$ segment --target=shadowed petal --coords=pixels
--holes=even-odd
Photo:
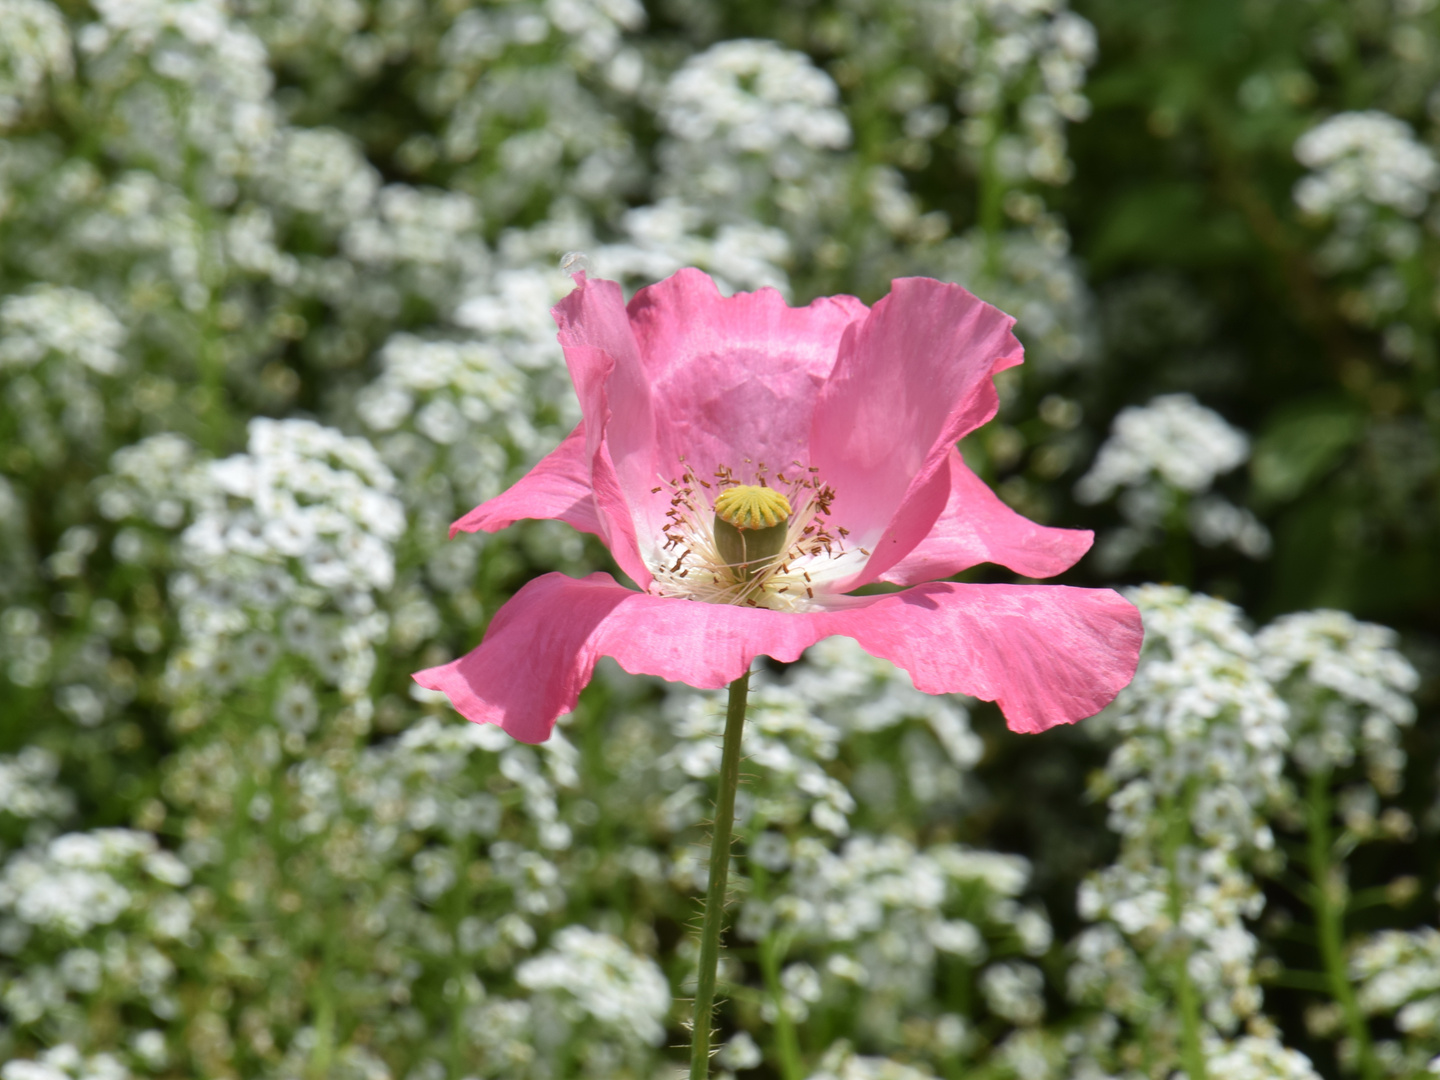
[[[1055,586],[989,585],[931,583],[888,595],[867,598],[829,614],[828,630],[854,637],[870,654],[888,659],[909,672],[917,689],[927,693],[959,692],[998,703],[1012,731],[1034,733],[1091,716],[1106,706],[1133,677],[1143,636],[1139,611],[1116,592]]]
[[[415,674],[418,684],[445,693],[455,708],[472,721],[494,723],[524,742],[546,739],[559,715],[572,710],[600,655],[613,656],[626,671],[718,690],[747,670],[756,654],[787,662],[797,659],[810,644],[832,634],[844,634],[910,672],[918,689],[931,693],[960,692],[998,702],[1013,731],[1034,732],[1089,716],[1103,708],[1133,675],[1142,635],[1137,610],[1112,591],[1040,586],[931,584],[891,595],[842,599],[840,609],[800,614],[657,597],[625,589],[601,572],[579,581],[554,572],[529,583],[497,613],[480,646],[459,660]]]
[[[602,572],[578,580],[553,572],[530,582],[497,612],[480,646],[454,662],[417,673],[414,678],[422,686],[445,693],[454,707],[471,721],[497,724],[521,741],[538,742],[547,738],[558,716],[572,710],[600,655],[613,656],[625,670],[709,689],[721,688],[746,671],[755,656],[763,653],[784,661],[796,660],[808,645],[826,635],[824,614],[801,615],[656,597],[626,589]]]
[[[589,281],[583,273],[575,275],[577,287],[551,310],[559,328],[558,337],[582,406],[591,487],[603,529],[600,533],[620,567],[643,589],[652,579],[638,551],[636,511],[642,508],[654,483],[655,428],[650,391],[618,283],[604,280]]]
[[[949,497],[944,510],[927,536],[911,552],[880,576],[879,580],[902,586],[944,578],[984,562],[997,564],[1029,577],[1042,578],[1057,575],[1075,564],[1093,544],[1092,531],[1039,526],[1011,509],[967,467],[957,449],[949,454]]]
[[[558,447],[544,458],[519,481],[503,493],[483,503],[452,524],[450,531],[451,539],[458,531],[473,532],[478,531],[495,532],[523,519],[551,519],[563,521],[580,531],[603,536],[604,530],[593,495],[583,421]]]
[[[591,458],[587,449],[586,424],[582,421],[563,442],[511,488],[469,512],[450,526],[451,539],[460,531],[497,531],[523,519],[558,519],[578,529],[601,537],[622,569],[642,588],[649,585],[652,577],[639,555],[633,521],[619,487],[606,447],[602,444]]]
[[[784,471],[796,458],[809,465],[810,420],[820,388],[832,369],[845,328],[864,318],[868,310],[857,298],[842,296],[817,299],[806,307],[791,308],[774,288],[724,298],[705,273],[686,268],[665,281],[638,291],[628,307],[652,396],[657,436],[657,464],[669,479],[678,475],[680,456],[706,478],[721,464],[743,474],[745,460]]]
[[[867,546],[873,554],[865,570],[839,588],[844,592],[876,579],[922,542],[944,510],[951,490],[945,463],[957,440],[993,416],[999,402],[991,378],[997,372],[1022,361],[1022,349],[1010,330],[1014,320],[956,285],[923,278],[896,279],[890,294],[877,303],[866,320],[847,331],[834,369],[819,397],[811,431],[812,461],[836,491],[830,521],[851,531],[851,546]]]
[[[648,390],[643,380],[637,345],[630,324],[619,284],[602,279],[588,280],[583,272],[573,276],[577,286],[551,309],[558,328],[558,338],[586,421],[587,446],[592,457],[606,437],[617,436],[626,450],[653,444],[653,422],[649,410]],[[613,402],[609,400],[612,381],[621,392],[619,423],[611,430]]]

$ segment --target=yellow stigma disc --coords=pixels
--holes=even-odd
[[[716,516],[721,520],[740,529],[754,530],[773,527],[787,521],[792,509],[787,498],[772,488],[754,485],[738,485],[725,489],[718,497],[714,505]]]

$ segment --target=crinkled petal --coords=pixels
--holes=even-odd
[[[995,563],[1034,579],[1054,576],[1074,565],[1093,545],[1092,531],[1039,526],[1008,507],[966,464],[956,449],[949,456],[949,496],[945,509],[927,536],[911,552],[879,577],[890,584],[909,585],[947,577],[984,562]]]
[[[495,532],[523,519],[551,519],[563,521],[581,531],[602,536],[605,532],[593,494],[583,421],[558,447],[544,458],[524,477],[503,493],[483,503],[455,522],[449,531],[452,538],[458,531],[473,532],[478,531]]]
[[[1134,676],[1143,634],[1138,610],[1114,591],[1042,586],[933,583],[882,596],[859,598],[828,614],[829,631],[854,637],[869,653],[890,660],[910,673],[917,689],[927,693],[962,693],[998,703],[1011,730],[1031,734],[1088,717],[1103,709]]]
[[[652,412],[650,391],[618,283],[602,280],[588,281],[583,273],[575,275],[577,287],[551,310],[559,329],[558,337],[581,403],[589,462],[591,486],[602,527],[601,535],[618,563],[643,589],[652,579],[639,552],[635,515],[654,481],[655,423]]]
[[[680,456],[706,474],[723,464],[740,471],[746,458],[779,470],[809,453],[810,420],[819,390],[832,370],[845,329],[865,318],[869,309],[851,296],[823,297],[802,308],[790,307],[780,293],[770,288],[723,297],[710,277],[699,270],[687,269],[638,292],[628,307],[654,402],[658,461],[678,475]]]
[[[1034,732],[1089,716],[1103,708],[1134,674],[1142,634],[1136,609],[1112,591],[1040,586],[930,584],[895,594],[837,600],[837,609],[801,614],[656,597],[622,588],[604,573],[578,580],[550,573],[526,585],[496,615],[480,646],[459,660],[415,674],[418,684],[445,693],[455,708],[472,721],[497,724],[519,740],[537,742],[547,738],[558,716],[572,710],[600,655],[613,656],[625,670],[709,689],[721,688],[746,671],[760,653],[787,662],[797,659],[810,644],[834,633],[852,636],[867,650],[908,670],[920,690],[931,693],[960,692],[999,702],[1013,731]]]
[[[872,554],[864,570],[840,587],[844,592],[880,577],[926,538],[944,510],[951,492],[945,463],[957,440],[993,416],[999,403],[991,376],[1022,361],[1022,349],[1010,330],[1014,320],[957,285],[922,278],[896,279],[890,294],[877,303],[865,321],[850,328],[840,346],[838,361],[819,397],[811,430],[811,461],[836,492],[829,520],[850,530],[850,546],[866,546]]]
[[[601,279],[589,281],[583,272],[573,276],[577,286],[551,310],[558,328],[558,336],[586,423],[588,448],[592,456],[606,437],[618,437],[625,451],[653,443],[653,421],[649,411],[648,390],[644,382],[637,345],[625,307],[624,295],[616,282]],[[619,422],[612,425],[614,402],[609,400],[612,381],[615,387],[626,392],[620,404]]]
[[[471,721],[497,724],[521,741],[538,742],[547,738],[558,716],[572,710],[600,655],[613,656],[625,670],[709,689],[721,688],[748,670],[755,655],[766,654],[786,662],[796,660],[807,646],[827,634],[825,614],[802,615],[652,596],[626,589],[602,572],[579,580],[553,572],[530,582],[497,612],[480,646],[456,661],[417,673],[413,678],[424,687],[445,693],[454,707]]]

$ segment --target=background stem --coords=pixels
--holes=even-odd
[[[1308,840],[1308,860],[1312,886],[1310,893],[1316,921],[1316,931],[1324,968],[1332,995],[1342,1011],[1347,1033],[1354,1044],[1360,1073],[1367,1080],[1378,1080],[1380,1073],[1371,1044],[1369,1028],[1361,1011],[1346,970],[1344,955],[1344,920],[1347,903],[1344,883],[1331,862],[1331,833],[1330,770],[1323,770],[1310,774],[1307,794]]]
[[[786,944],[780,940],[781,935],[771,931],[760,944],[759,958],[766,991],[777,1014],[773,1026],[775,1034],[775,1048],[778,1055],[782,1080],[804,1080],[803,1062],[794,1022],[784,1008],[784,993],[780,978],[780,966],[786,951]]]
[[[1203,1022],[1198,994],[1189,974],[1188,963],[1191,951],[1185,940],[1181,925],[1184,908],[1184,888],[1180,877],[1179,858],[1180,849],[1188,837],[1190,796],[1188,791],[1184,798],[1169,808],[1169,826],[1165,841],[1164,856],[1169,879],[1169,908],[1177,939],[1174,970],[1176,1001],[1181,1027],[1181,1061],[1189,1080],[1207,1080],[1207,1071],[1201,1036]]]
[[[723,922],[742,734],[748,691],[749,671],[730,684],[718,792],[716,800],[707,892],[703,919],[694,1012],[690,1080],[705,1080],[709,1072],[713,1009],[720,938]]]

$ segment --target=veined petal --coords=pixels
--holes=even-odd
[[[580,690],[588,683],[599,652],[592,639],[605,618],[629,597],[639,595],[616,584],[609,575],[598,573],[580,581],[552,572],[529,582],[495,614],[479,647],[453,662],[414,673],[413,677],[420,686],[445,693],[453,707],[470,721],[496,724],[521,741],[536,743],[548,738],[557,716],[574,709]]]
[[[602,279],[588,280],[583,272],[573,276],[577,286],[551,310],[558,327],[558,338],[586,421],[587,447],[593,457],[604,439],[618,435],[623,445],[653,444],[653,420],[650,415],[648,390],[642,377],[637,346],[625,308],[623,294],[618,283]],[[611,431],[612,403],[609,399],[612,380],[622,392],[620,423]]]
[[[1075,564],[1093,544],[1092,531],[1039,526],[1011,509],[967,466],[957,449],[948,456],[949,496],[945,508],[928,535],[901,560],[880,576],[879,580],[903,586],[947,577],[984,562],[997,564],[1029,577],[1042,578],[1057,575]]]
[[[834,363],[845,329],[864,318],[869,309],[849,295],[818,299],[806,307],[793,308],[774,288],[722,297],[713,281],[701,271],[688,269],[636,293],[628,308],[651,393],[655,419],[657,476],[648,486],[680,477],[682,457],[698,476],[709,478],[720,465],[732,468],[743,482],[754,482],[745,471],[764,462],[772,473],[789,469],[796,459],[809,466],[810,424],[817,396]],[[651,524],[657,523],[668,506],[668,493],[650,496]]]
[[[870,654],[888,659],[909,672],[917,689],[927,693],[957,692],[997,702],[1013,732],[1034,733],[1090,716],[1103,709],[1134,676],[1143,634],[1138,610],[1114,591],[1053,586],[987,585],[931,583],[884,596],[857,598],[825,616],[830,631],[854,637]]]
[[[709,689],[721,688],[745,672],[757,654],[790,663],[812,643],[835,633],[853,637],[868,651],[909,671],[918,689],[931,693],[959,692],[998,702],[1012,731],[1034,732],[1089,716],[1103,708],[1134,675],[1142,633],[1138,611],[1115,592],[1048,586],[962,585],[934,583],[890,595],[836,599],[836,609],[809,613],[792,613],[657,597],[625,589],[603,572],[578,580],[553,572],[529,583],[497,613],[480,646],[459,660],[415,674],[418,684],[445,693],[454,707],[470,720],[497,724],[522,742],[544,741],[559,715],[572,710],[600,655],[613,656],[625,670]]]
[[[497,612],[480,646],[454,662],[415,673],[419,685],[445,693],[455,708],[472,721],[497,724],[521,741],[538,742],[547,738],[558,716],[572,710],[600,655],[613,656],[625,670],[716,690],[745,672],[756,655],[766,654],[786,662],[796,660],[807,646],[827,634],[824,615],[799,616],[761,609],[661,598],[626,589],[602,572],[578,580],[553,572],[529,583]]]
[[[845,329],[865,318],[869,309],[850,295],[821,298],[804,307],[790,307],[779,292],[770,288],[723,298],[711,278],[699,270],[684,269],[664,281],[638,291],[628,308],[654,402],[658,453],[662,463],[677,462],[681,455],[706,474],[719,464],[737,469],[745,457],[781,469],[809,451],[810,420],[819,391],[834,365]]]
[[[451,539],[458,532],[495,532],[523,519],[559,519],[582,531],[602,536],[605,532],[593,494],[584,422],[518,482],[501,494],[481,504],[451,525]]]
[[[991,376],[1022,361],[1023,352],[1010,330],[1014,320],[957,285],[922,278],[896,279],[890,294],[877,303],[866,320],[847,331],[834,369],[818,399],[811,431],[811,461],[836,492],[830,520],[851,530],[851,546],[865,546],[873,553],[865,569],[842,587],[843,592],[881,577],[924,539],[947,506],[950,486],[944,470],[955,441],[993,416],[999,403]]]
[[[452,524],[449,535],[453,538],[458,531],[498,531],[522,519],[558,519],[578,529],[601,537],[621,568],[643,589],[652,578],[639,553],[633,521],[609,461],[607,448],[602,444],[591,459],[583,420],[560,445],[508,490],[482,504]]]
[[[636,513],[644,507],[649,488],[654,484],[655,423],[651,403],[651,394],[619,285],[607,280],[588,281],[583,273],[575,275],[577,287],[551,310],[559,328],[558,337],[580,400],[586,435],[590,483],[603,528],[601,535],[622,569],[644,589],[652,576],[640,555],[636,534]]]

